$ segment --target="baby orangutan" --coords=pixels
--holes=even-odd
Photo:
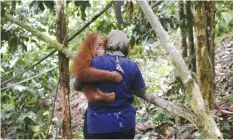
[[[114,92],[110,93],[104,93],[97,89],[95,85],[90,83],[103,82],[114,82],[118,83],[122,80],[122,76],[119,73],[115,72],[110,72],[105,70],[101,70],[91,67],[91,62],[92,58],[98,55],[99,56],[104,54],[104,48],[103,48],[106,43],[106,38],[105,38],[100,34],[98,33],[88,34],[87,36],[83,41],[81,47],[78,52],[74,59],[74,62],[72,70],[74,77],[85,83],[82,88],[82,90],[84,93],[86,97],[89,102],[110,102],[114,101],[115,97],[115,93]]]

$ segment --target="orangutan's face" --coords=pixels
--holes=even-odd
[[[104,46],[105,48],[104,44],[104,41],[102,37],[100,35],[97,39],[94,48],[95,46],[95,56],[101,56],[105,53]]]

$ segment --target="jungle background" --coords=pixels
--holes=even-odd
[[[61,118],[62,114],[63,97],[61,92],[63,91],[64,82],[68,82],[69,106],[71,117],[70,138],[83,138],[82,129],[84,113],[87,107],[87,102],[83,93],[74,91],[72,85],[74,79],[70,71],[73,62],[55,51],[54,47],[39,38],[32,33],[17,25],[8,20],[2,14],[1,23],[1,66],[0,70],[1,74],[1,138],[16,139],[30,139],[63,138],[62,132],[64,125]],[[64,1],[64,16],[61,18],[55,14],[59,11],[56,9],[57,3],[54,1],[29,1],[1,1],[1,14],[6,13],[42,32],[48,34],[73,52],[77,52],[82,40],[88,33],[99,32],[106,35],[112,30],[121,30],[126,33],[131,43],[132,49],[129,58],[138,64],[142,72],[146,84],[150,93],[171,101],[182,104],[188,108],[190,108],[185,89],[180,77],[170,58],[151,27],[143,13],[140,7],[135,1],[118,3],[121,7],[120,12],[114,1],[106,11],[105,8],[111,1]],[[212,63],[215,71],[212,81],[214,83],[213,98],[214,101],[213,114],[214,119],[224,138],[229,139],[233,139],[233,34],[233,1],[217,1],[211,4],[214,12],[214,24],[213,29],[214,35],[210,37],[214,44],[214,48],[213,52],[209,51]],[[201,13],[197,12],[199,2],[165,1],[150,1],[149,3],[153,11],[158,18],[164,28],[168,33],[170,38],[183,57],[192,72],[193,79],[198,79],[197,70],[199,66],[195,59],[197,55],[198,45],[192,52],[192,47],[190,47],[189,30],[190,25],[196,26],[195,18]],[[136,139],[202,139],[203,137],[194,125],[190,122],[144,100],[135,97],[134,104],[137,111]],[[193,33],[194,43],[198,41],[195,37],[198,31]],[[65,31],[60,24],[59,20],[63,22],[66,28]],[[59,31],[63,31],[63,39],[59,38]],[[68,68],[65,75],[62,65]],[[103,10],[103,14],[96,16]],[[68,80],[61,79],[67,76]],[[87,27],[85,29],[80,31],[83,27]],[[96,19],[92,20],[94,16]]]

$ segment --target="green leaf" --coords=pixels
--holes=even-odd
[[[138,98],[135,96],[134,95],[133,106],[137,107],[140,106],[140,102]]]
[[[202,135],[198,132],[194,132],[196,133],[194,134],[196,137],[200,137]]]
[[[53,10],[54,10],[54,3],[55,5],[54,1],[44,1],[44,3],[48,9]]]
[[[38,125],[33,127],[33,132],[35,132],[36,133],[40,131],[40,126]]]
[[[86,20],[86,13],[85,12],[86,8],[91,6],[89,2],[90,1],[75,1],[76,8],[77,7],[79,7],[81,12],[81,17],[83,21]]]
[[[1,38],[2,40],[6,40],[6,42],[9,38],[9,35],[7,31],[3,29],[1,29]]]
[[[41,27],[37,28],[37,29],[42,32],[46,32],[46,29],[44,28]]]
[[[50,110],[49,112],[48,110],[44,112],[43,115],[44,116],[46,116],[50,114]]]
[[[172,88],[168,90],[166,94],[168,96],[172,95],[173,93],[173,89]]]
[[[40,10],[43,11],[44,11],[45,8],[42,1],[38,1]]]
[[[14,37],[13,37],[9,39],[8,43],[9,47],[9,51],[10,53],[14,53],[17,49],[18,41],[18,39]]]
[[[226,130],[230,130],[230,124],[227,122],[224,123],[224,127]]]
[[[162,90],[162,89],[160,85],[155,85],[155,89],[158,90]]]
[[[164,120],[163,123],[167,124],[174,125],[174,122],[170,120]]]
[[[26,88],[25,86],[17,85],[13,87],[15,88],[13,89],[15,89],[21,92],[27,89]]]
[[[28,112],[26,115],[25,113],[25,117],[26,117],[30,119],[35,122],[36,122],[36,118],[37,118],[36,114],[33,112],[32,111]]]
[[[25,53],[27,51],[27,47],[23,42],[22,44],[22,49]]]

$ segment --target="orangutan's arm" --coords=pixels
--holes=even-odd
[[[122,74],[120,74],[116,72],[111,72],[104,70],[97,69],[92,67],[87,67],[89,68],[83,68],[78,74],[78,79],[84,82],[94,83],[97,82],[119,82],[123,79],[121,75]]]

